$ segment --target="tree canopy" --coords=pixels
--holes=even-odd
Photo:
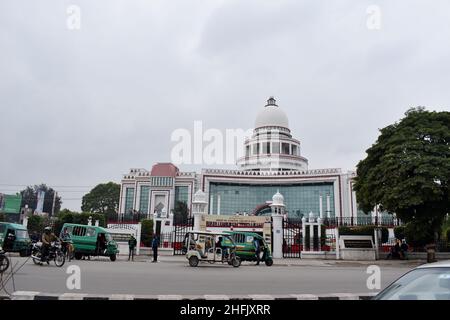
[[[104,214],[108,216],[114,215],[118,210],[120,194],[120,185],[113,182],[109,182],[107,183],[99,184],[90,191],[90,192],[83,196],[82,200],[82,204],[81,208],[83,212],[88,212],[99,213]]]
[[[38,191],[44,191],[45,193],[43,211],[44,212],[51,214],[52,212],[53,203],[55,190],[49,187],[45,184],[40,184],[42,185],[29,186],[25,189],[20,192],[22,196],[22,200],[21,207],[22,209],[26,204],[31,210],[36,210],[37,205],[37,201]],[[56,196],[54,212],[57,214],[61,207],[62,202],[60,196]]]
[[[367,213],[373,210],[375,206],[379,205],[381,210],[396,213],[397,217],[406,222],[413,222],[436,232],[440,227],[445,216],[449,211],[450,195],[449,190],[450,168],[450,112],[433,112],[427,111],[423,108],[414,108],[407,111],[401,120],[380,130],[380,134],[377,140],[367,151],[367,157],[358,163],[354,187],[360,208]]]

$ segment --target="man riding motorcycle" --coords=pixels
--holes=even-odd
[[[44,232],[42,236],[41,258],[41,262],[45,262],[47,259],[50,248],[53,241],[59,241],[59,239],[55,234],[51,232],[51,228],[49,227],[44,227]]]

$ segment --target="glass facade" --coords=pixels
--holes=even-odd
[[[150,190],[150,186],[141,186],[140,191],[140,199],[139,210],[142,214],[143,213],[147,214],[149,209],[149,204]]]
[[[129,213],[133,209],[134,193],[135,189],[133,188],[126,188],[125,197],[125,213]]]
[[[294,218],[300,218],[307,215],[312,212],[318,216],[320,209],[320,195],[322,195],[322,205],[323,215],[327,216],[327,195],[329,195],[330,218],[335,216],[334,197],[334,192],[333,183],[327,183],[280,185],[261,185],[239,184],[215,183],[210,183],[210,199],[212,198],[213,204],[210,208],[210,214],[217,214],[218,204],[218,195],[220,195],[220,214],[229,215],[246,212],[251,213],[256,207],[266,203],[266,201],[271,201],[273,196],[278,190],[284,197],[284,202],[288,216]],[[271,213],[268,210],[267,214]]]
[[[188,186],[175,186],[175,204],[177,201],[181,201],[187,204],[188,203],[189,195],[189,191]]]

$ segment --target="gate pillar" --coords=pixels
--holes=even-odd
[[[272,242],[273,240],[273,258],[283,258],[283,220],[285,209],[284,201],[284,197],[278,191],[272,198],[272,203],[270,205],[272,212],[272,229],[273,237]]]
[[[273,258],[282,258],[283,256],[282,248],[283,244],[283,216],[272,216],[273,239]]]

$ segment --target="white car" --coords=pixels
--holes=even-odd
[[[395,281],[373,298],[375,300],[450,300],[450,260],[422,265],[411,270]]]

